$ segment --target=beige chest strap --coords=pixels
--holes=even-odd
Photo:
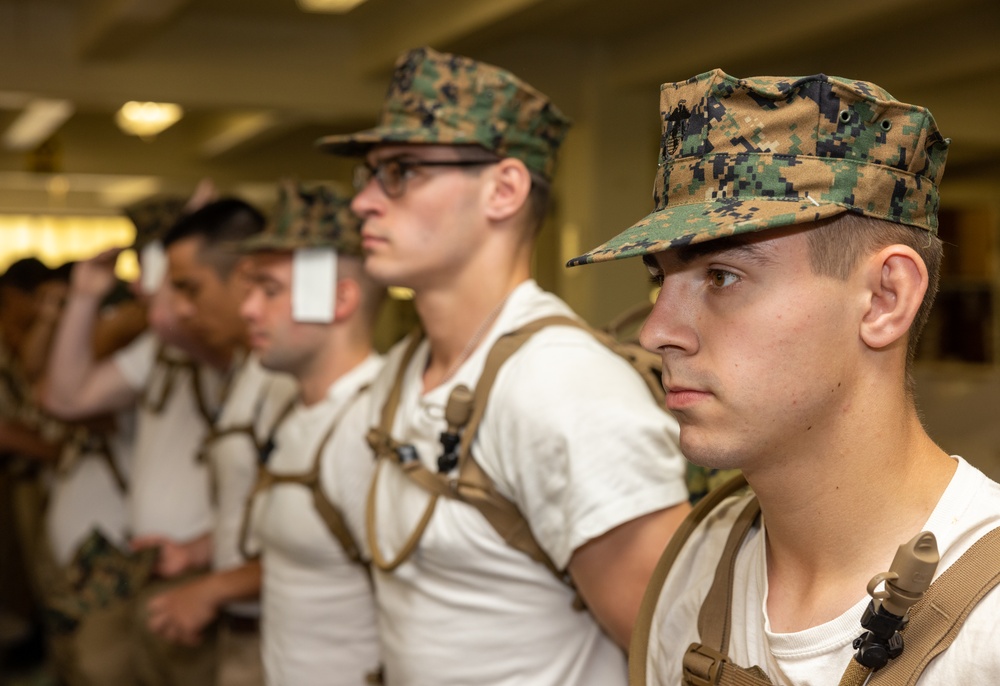
[[[422,339],[418,333],[411,334],[382,412],[379,425],[369,433],[368,439],[377,459],[376,473],[370,488],[366,514],[367,522],[366,529],[373,565],[384,571],[393,571],[409,558],[416,549],[430,521],[439,498],[444,497],[464,502],[478,510],[505,542],[546,567],[564,583],[570,583],[566,572],[558,569],[534,537],[527,522],[515,504],[498,492],[492,480],[472,457],[472,445],[488,404],[488,398],[500,369],[506,360],[539,330],[552,325],[572,326],[590,331],[586,326],[571,318],[556,316],[536,320],[511,333],[501,336],[490,350],[473,396],[471,412],[462,432],[455,478],[428,470],[411,447],[400,444],[390,437],[402,392],[403,379]],[[384,461],[396,462],[403,474],[430,494],[427,504],[417,523],[395,556],[390,559],[382,555],[377,536],[377,486]]]
[[[737,475],[710,492],[696,504],[671,538],[651,576],[640,607],[632,634],[629,652],[629,686],[647,686],[647,659],[652,625],[662,589],[671,570],[684,545],[701,522],[724,500],[747,486],[745,478],[741,475]]]
[[[128,489],[128,483],[113,454],[110,443],[105,433],[82,426],[75,429],[65,443],[57,469],[61,474],[73,470],[81,456],[85,454],[94,454],[104,461],[120,493],[125,494]]]
[[[907,627],[903,632],[905,644],[902,654],[876,673],[851,659],[840,682],[840,686],[877,686],[914,686],[929,663],[950,646],[968,615],[979,601],[1000,583],[1000,530],[1000,526],[979,540],[933,583],[920,601],[911,608]],[[683,660],[683,683],[690,686],[768,686],[773,684],[759,667],[743,668],[731,662],[727,656],[731,627],[732,594],[736,558],[742,542],[760,515],[755,497],[740,514],[732,528],[710,589],[702,605],[698,620],[700,642],[689,646]],[[629,686],[648,686],[647,661],[652,622],[664,583],[684,544],[699,523],[725,498],[747,484],[740,475],[715,490],[698,503],[670,541],[647,587],[633,633],[629,656]]]
[[[356,540],[348,528],[341,512],[327,497],[322,487],[320,476],[322,455],[327,444],[335,432],[343,416],[354,402],[348,399],[335,415],[317,446],[312,459],[310,468],[305,472],[288,474],[272,472],[265,463],[260,465],[257,483],[249,495],[244,510],[239,541],[241,552],[246,559],[253,559],[258,556],[250,551],[248,546],[250,523],[254,503],[257,497],[274,486],[292,484],[304,487],[310,491],[315,510],[350,560],[363,566],[367,566]],[[273,449],[273,438],[278,428],[290,412],[294,403],[291,403],[279,417],[277,422],[272,429],[268,443]],[[366,385],[358,390],[358,395],[368,390]]]
[[[760,505],[754,496],[739,514],[731,530],[717,568],[713,582],[703,603],[698,618],[698,629],[701,642],[691,644],[683,656],[683,683],[689,686],[770,686],[772,683],[761,669],[755,666],[748,669],[739,666],[729,660],[728,653],[731,631],[731,612],[736,560],[741,546],[746,536],[760,518]]]
[[[871,676],[868,686],[913,686],[931,661],[948,648],[957,636],[960,628],[976,604],[1000,583],[1000,526],[980,539],[934,581],[925,594],[910,610],[908,623],[903,632],[904,648],[901,654],[882,669],[874,672],[852,659],[840,683],[841,686],[860,686]]]
[[[214,412],[210,409],[203,386],[199,366],[189,359],[176,359],[167,354],[165,347],[161,344],[157,351],[155,367],[163,370],[163,381],[159,386],[157,394],[152,384],[148,384],[142,397],[140,403],[145,409],[153,414],[161,414],[172,396],[179,377],[184,372],[190,373],[192,389],[197,410],[207,427],[212,427],[214,423]]]

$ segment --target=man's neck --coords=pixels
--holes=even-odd
[[[235,345],[229,345],[227,346],[201,351],[198,356],[200,361],[224,375],[231,371],[234,361],[241,349]]]
[[[883,422],[862,412],[849,428],[840,423],[831,430],[811,438],[811,446],[798,446],[747,472],[747,477],[761,504],[767,534],[768,610],[772,630],[779,632],[798,631],[838,618],[862,597],[870,577],[887,570],[898,546],[919,533],[954,473],[956,465],[925,433],[913,408],[907,403],[907,412],[883,411],[880,416],[898,419]]]
[[[438,290],[415,293],[415,306],[424,332],[430,343],[430,360],[424,375],[424,391],[428,391],[446,381],[477,348],[495,323],[510,295],[518,286],[530,277],[526,274],[517,274],[506,280],[483,281],[473,288]]]
[[[322,401],[328,394],[331,387],[339,380],[359,365],[372,354],[371,343],[352,342],[354,343],[340,342],[327,346],[316,355],[308,367],[295,374],[302,402],[307,407]]]

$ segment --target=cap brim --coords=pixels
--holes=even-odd
[[[820,201],[816,203],[808,200],[751,198],[722,200],[670,207],[651,213],[628,229],[593,250],[567,261],[567,267],[634,257],[660,252],[686,245],[714,240],[723,237],[816,221],[838,215],[850,209],[840,204]]]
[[[318,139],[315,144],[320,150],[334,155],[346,157],[363,157],[374,147],[381,144],[404,144],[427,145],[439,144],[452,145],[482,145],[471,136],[452,131],[446,138],[437,139],[426,129],[419,129],[382,126],[351,134],[333,135]]]

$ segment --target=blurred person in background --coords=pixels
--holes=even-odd
[[[367,448],[345,450],[347,443],[356,444],[367,430],[367,388],[381,367],[381,358],[372,350],[372,333],[384,290],[363,273],[358,219],[349,209],[349,200],[326,186],[304,187],[285,182],[274,214],[265,232],[245,242],[240,249],[250,254],[251,291],[242,308],[254,351],[265,367],[289,373],[297,382],[298,396],[294,404],[272,404],[258,433],[265,449],[261,453],[261,479],[247,510],[247,548],[260,551],[263,567],[263,660],[267,683],[274,686],[350,686],[366,683],[366,676],[377,671],[379,658],[371,580],[361,537],[351,534],[364,524],[354,515],[362,509],[373,464]]]
[[[131,645],[131,664],[142,684],[212,684],[215,677],[215,652],[210,640],[197,647],[161,642],[148,629],[146,606],[149,598],[210,563],[213,514],[207,467],[198,459],[202,441],[210,431],[220,405],[234,346],[228,341],[210,340],[175,311],[176,293],[171,294],[161,315],[155,312],[156,297],[152,298],[150,319],[153,329],[107,360],[98,362],[83,343],[90,338],[98,313],[98,303],[112,285],[116,251],[110,251],[76,266],[66,309],[55,338],[45,394],[46,403],[53,412],[73,419],[115,410],[139,401],[134,458],[127,502],[128,526],[134,550],[155,549],[154,574],[162,579],[145,585],[123,614],[135,613],[126,629]],[[240,201],[224,201],[223,206],[213,202],[180,218],[165,228],[208,222],[240,235],[256,232],[263,222],[258,212]],[[165,276],[168,262],[164,249],[140,252],[142,268],[160,273],[146,288],[154,293],[170,285],[159,281]],[[165,342],[164,338],[185,346],[187,352]]]

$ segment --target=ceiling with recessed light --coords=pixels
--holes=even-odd
[[[876,81],[902,99],[930,106],[945,134],[955,138],[947,178],[1000,178],[1000,4],[992,0],[844,0],[828,3],[718,0],[710,5],[644,0],[371,0],[344,14],[307,13],[293,0],[0,0],[0,132],[6,132],[38,101],[63,101],[65,115],[46,142],[27,151],[0,144],[0,211],[102,212],[153,191],[188,191],[199,178],[212,177],[223,187],[263,198],[278,177],[349,179],[349,163],[316,153],[311,144],[320,135],[357,129],[373,123],[396,54],[424,43],[504,65],[548,93],[578,124],[567,145],[577,151],[573,156],[599,169],[605,155],[634,155],[646,181],[639,197],[648,197],[657,130],[657,85],[720,66],[733,75],[831,73]],[[115,114],[128,100],[175,103],[184,109],[183,119],[151,139],[125,135],[114,123]],[[62,176],[59,197],[53,197],[52,175]],[[595,172],[595,189],[615,183]],[[620,135],[623,145],[608,147]]]

